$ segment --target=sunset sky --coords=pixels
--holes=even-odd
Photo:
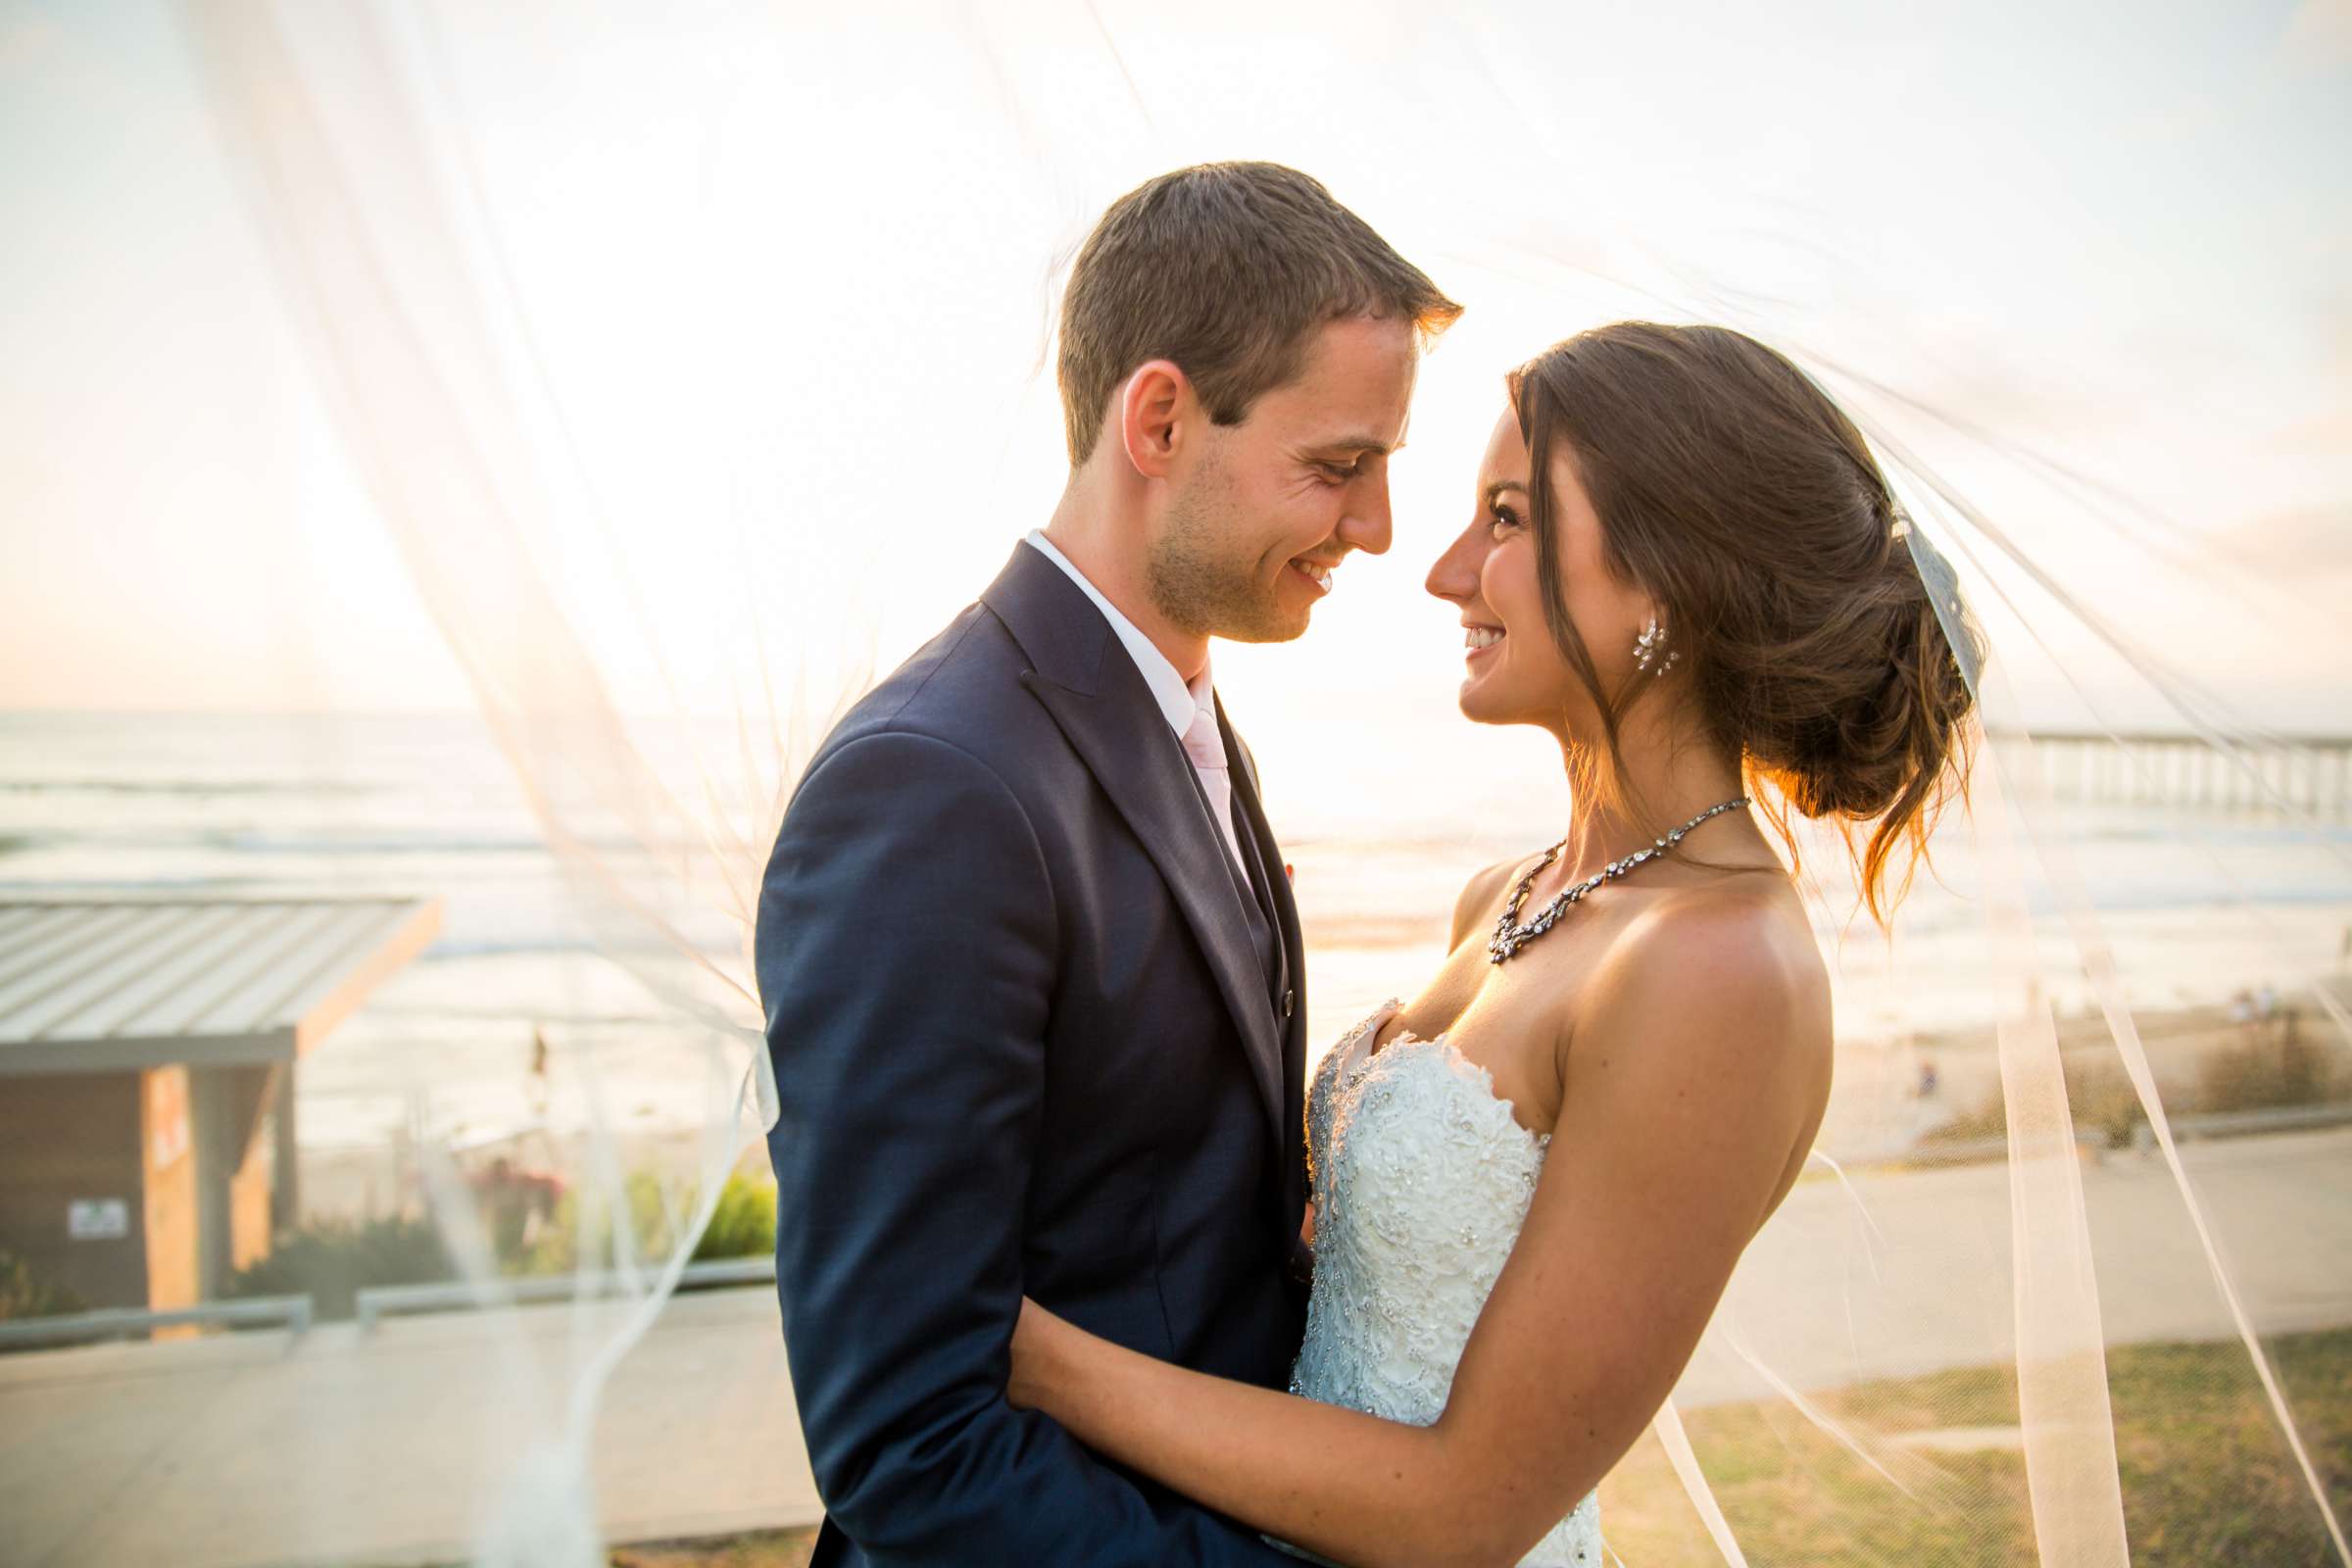
[[[495,243],[555,395],[518,383],[548,506],[522,524],[573,624],[626,705],[650,698],[641,625],[702,705],[724,708],[756,630],[775,671],[889,664],[972,596],[1053,503],[1061,477],[1057,407],[1041,356],[1056,263],[1109,198],[1157,170],[1209,157],[1269,156],[1317,172],[1471,309],[1427,367],[1396,480],[1396,545],[1387,560],[1351,562],[1299,649],[1221,649],[1219,673],[1237,709],[1298,730],[1377,712],[1415,734],[1448,713],[1459,630],[1419,582],[1461,517],[1503,368],[1581,325],[1622,315],[1751,311],[1751,322],[2149,508],[2145,546],[2081,529],[1960,443],[1952,473],[2066,583],[2127,617],[2260,716],[2316,728],[2352,727],[2340,612],[2352,581],[2352,3],[1947,7],[1948,14],[1805,2],[1631,21],[1614,8],[1307,8],[1271,31],[1252,6],[1032,8],[1018,24],[905,5],[800,24],[788,12],[396,9],[384,28],[452,170],[479,179]],[[148,709],[464,709],[468,689],[329,416],[177,19],[167,7],[0,3],[0,707]]]

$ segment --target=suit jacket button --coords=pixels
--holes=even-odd
[[[1283,994],[1281,1004],[1281,1014],[1286,1021],[1291,1017],[1294,1009],[1295,990],[1287,987]]]

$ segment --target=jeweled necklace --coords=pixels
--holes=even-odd
[[[1598,873],[1560,892],[1533,918],[1524,924],[1513,923],[1538,875],[1557,859],[1567,841],[1566,837],[1551,847],[1520,882],[1499,917],[1488,950],[1491,963],[1500,964],[1550,929],[1565,909],[1604,884],[1623,877],[1642,863],[1668,854],[1689,832],[1715,815],[1749,805],[1749,798],[1741,797],[1712,806],[1648,847],[1608,864]]]

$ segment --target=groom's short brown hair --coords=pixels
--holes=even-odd
[[[1083,465],[1100,437],[1112,392],[1140,365],[1162,358],[1181,366],[1215,424],[1239,423],[1256,397],[1297,375],[1315,332],[1330,320],[1362,316],[1407,320],[1426,340],[1452,322],[1462,309],[1312,177],[1278,164],[1244,162],[1198,165],[1157,176],[1112,203],[1078,253],[1062,302],[1057,368],[1071,466]]]

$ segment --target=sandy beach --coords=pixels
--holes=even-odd
[[[2000,1089],[1999,1048],[1991,1025],[1839,1044],[1839,1082],[1818,1146],[1844,1164],[1870,1164],[1899,1158],[1947,1126],[1997,1104]],[[2328,1098],[2352,1097],[2352,1050],[2311,993],[2278,998],[2265,1017],[2230,1002],[2140,1011],[2133,1017],[2170,1115],[2201,1111],[2205,1075],[2217,1062],[2303,1049],[2316,1058]],[[302,1211],[307,1219],[379,1216],[417,1208],[416,1158],[404,1137],[359,1146],[305,1147],[301,1155]],[[759,1130],[746,1122],[733,1160],[712,1152],[712,1134],[693,1128],[630,1128],[613,1135],[620,1171],[650,1169],[683,1192],[704,1168],[733,1169],[763,1180],[769,1167]],[[576,1182],[595,1169],[591,1134],[524,1128],[463,1142],[453,1152],[461,1168],[480,1171],[497,1159]],[[2100,1014],[2086,1011],[2064,1014],[2058,1020],[2059,1049],[2071,1071],[2121,1081],[2120,1054]],[[1934,1088],[1922,1094],[1922,1068],[1934,1068]]]

